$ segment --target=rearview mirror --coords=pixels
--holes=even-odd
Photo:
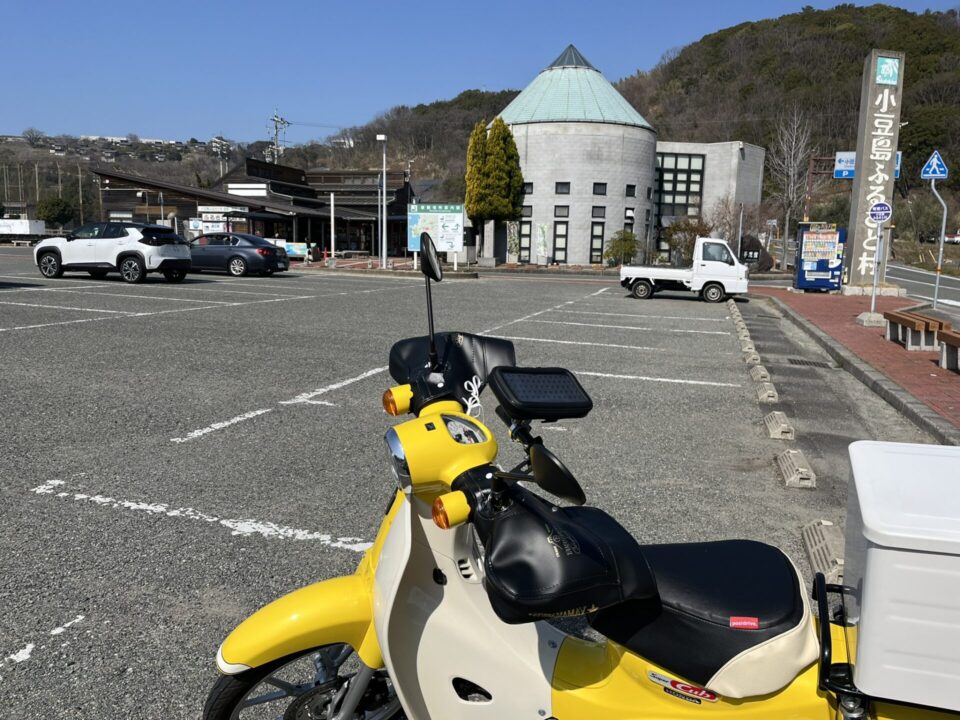
[[[422,258],[421,269],[424,275],[436,282],[442,281],[442,271],[435,247],[428,232],[423,232],[420,237],[421,245],[421,254]]]
[[[585,493],[569,469],[548,449],[539,442],[530,446],[529,457],[534,482],[542,489],[554,495],[577,505],[583,505],[586,500]]]

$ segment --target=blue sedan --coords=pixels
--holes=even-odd
[[[225,271],[234,276],[239,277],[254,272],[264,275],[270,275],[277,271],[289,270],[289,260],[284,248],[275,246],[268,241],[258,236],[239,233],[213,233],[199,236],[191,242],[191,271],[211,270]]]

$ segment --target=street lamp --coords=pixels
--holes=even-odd
[[[143,198],[146,206],[146,221],[149,225],[149,216],[150,216],[148,192],[145,190],[137,191],[136,196],[139,198]]]
[[[387,136],[384,134],[377,134],[376,140],[383,143],[383,158],[382,171],[383,183],[382,210],[381,251],[381,260],[380,267],[385,269],[387,260],[387,203],[386,198],[387,186],[386,163],[386,150]]]

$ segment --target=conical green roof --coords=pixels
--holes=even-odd
[[[542,122],[596,122],[636,126],[653,129],[650,125],[611,84],[573,45],[569,45],[554,62],[537,76],[499,115],[509,125]]]

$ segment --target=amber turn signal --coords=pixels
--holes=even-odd
[[[432,517],[435,524],[442,529],[448,529],[466,522],[469,518],[471,510],[465,494],[460,490],[455,492],[447,493],[436,498],[432,506]]]
[[[392,416],[398,416],[409,412],[412,395],[412,387],[408,384],[391,388],[384,392],[382,397],[382,401],[385,412]]]

